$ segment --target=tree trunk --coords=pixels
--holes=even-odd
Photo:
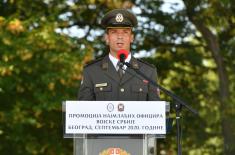
[[[235,155],[235,148],[234,146],[235,136],[233,133],[233,126],[234,118],[230,116],[233,114],[229,113],[229,111],[231,111],[229,104],[230,95],[229,94],[229,85],[228,74],[225,68],[225,65],[223,61],[223,58],[220,53],[220,45],[217,36],[212,33],[209,28],[207,28],[203,21],[195,19],[196,15],[197,14],[193,14],[193,8],[187,7],[187,2],[185,2],[185,3],[187,10],[188,16],[190,20],[196,27],[198,31],[200,31],[207,44],[209,51],[211,51],[212,55],[217,67],[217,71],[219,82],[219,100],[220,104],[221,124],[222,133],[224,144],[224,154],[227,155]]]

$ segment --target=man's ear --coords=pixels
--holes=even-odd
[[[104,40],[107,46],[108,44],[109,46],[109,42],[107,33],[106,32],[104,36]]]
[[[131,43],[133,43],[134,39],[134,34],[131,34]]]

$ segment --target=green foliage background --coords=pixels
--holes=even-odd
[[[201,154],[210,155],[218,154],[235,155],[235,149],[235,109],[235,97],[234,93],[235,87],[235,52],[235,5],[233,0],[198,0],[192,1],[188,0],[180,1],[184,5],[182,9],[177,9],[172,12],[168,12],[162,9],[163,4],[167,3],[171,4],[173,8],[177,8],[177,3],[160,0],[156,1],[148,0],[134,0],[130,1],[120,0],[21,0],[1,0],[0,5],[0,139],[0,154],[28,155],[57,155],[72,154],[72,139],[63,139],[61,109],[62,100],[76,100],[83,66],[86,62],[108,52],[102,40],[104,31],[99,24],[102,16],[109,10],[122,7],[132,9],[138,16],[139,24],[135,30],[135,42],[132,47],[132,52],[138,54],[141,50],[146,52],[145,59],[158,67],[158,80],[161,85],[171,90],[186,100],[188,104],[199,111],[199,117],[194,116],[187,110],[182,110],[183,148],[183,154],[196,155]],[[176,153],[175,127],[165,139],[158,142],[158,149],[166,151],[168,155]],[[80,34],[73,36],[66,33],[71,28],[78,28]],[[169,97],[161,94],[162,99],[171,101]],[[171,116],[174,118],[174,111]]]

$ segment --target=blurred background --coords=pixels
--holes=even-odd
[[[183,109],[182,113],[182,140],[183,154],[192,155],[235,155],[235,149],[235,28],[235,0],[122,0],[0,0],[0,155],[65,155],[72,154],[73,146],[72,139],[63,139],[61,105],[63,100],[77,100],[77,95],[81,79],[81,74],[83,67],[87,62],[108,53],[103,40],[104,31],[99,24],[103,15],[108,11],[115,8],[128,8],[136,14],[138,19],[138,27],[134,29],[135,41],[132,46],[132,53],[137,57],[156,65],[158,72],[158,83],[180,96],[191,106],[200,112],[198,117]],[[160,140],[158,144],[158,154],[163,155],[175,155],[177,150],[175,120],[172,129],[165,139]],[[172,102],[170,98],[161,93],[161,99]],[[170,117],[176,117],[173,109]]]

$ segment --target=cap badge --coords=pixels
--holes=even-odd
[[[116,22],[122,22],[123,20],[123,15],[120,13],[117,14],[115,20],[116,18]]]

